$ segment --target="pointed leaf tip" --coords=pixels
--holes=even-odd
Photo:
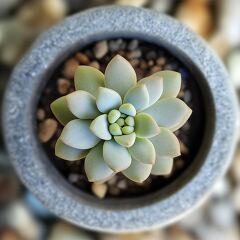
[[[57,99],[50,105],[51,111],[52,111],[54,115],[60,123],[64,126],[69,122],[72,120],[76,119],[76,115],[75,117],[70,110],[69,110],[66,97],[64,96]]]
[[[93,67],[89,66],[79,66],[76,71],[75,74],[74,78],[75,88],[77,90],[81,90],[86,91],[93,95],[94,96],[96,96],[98,88],[100,87],[104,87],[104,80],[105,78],[103,73],[97,69]]]
[[[104,140],[110,140],[112,137],[110,133],[109,134],[108,125],[107,114],[104,114],[99,116],[93,120],[90,126],[91,131],[98,137]]]
[[[135,71],[129,62],[124,58],[119,55],[116,55],[109,63],[107,66],[105,73],[105,81],[106,87],[110,88],[117,92],[123,97],[128,90],[129,89],[135,85],[136,85],[137,79]]]
[[[149,114],[144,113],[140,113],[136,115],[135,120],[135,132],[137,136],[137,137],[146,138],[150,138],[155,136],[159,134],[160,130],[160,129],[155,121]]]

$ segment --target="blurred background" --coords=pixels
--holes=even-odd
[[[170,15],[180,20],[205,39],[215,50],[227,66],[231,79],[240,97],[240,0],[0,0],[0,104],[4,89],[13,68],[38,35],[68,15],[72,14],[87,8],[109,4],[119,4],[150,8]],[[50,214],[20,182],[13,169],[5,152],[2,140],[0,140],[0,240],[92,240],[96,239],[105,240],[231,240],[240,240],[240,149],[236,151],[231,167],[226,177],[217,184],[211,197],[202,207],[179,222],[164,229],[143,233],[123,235],[100,234],[83,230],[61,220]]]

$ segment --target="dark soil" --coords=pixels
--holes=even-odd
[[[120,39],[116,39],[90,45],[74,54],[64,61],[62,65],[58,67],[55,72],[49,80],[41,96],[37,112],[38,131],[38,135],[41,142],[52,163],[70,183],[79,189],[88,193],[92,194],[92,184],[88,182],[84,170],[84,160],[72,162],[61,160],[54,155],[54,149],[55,143],[62,130],[62,126],[56,121],[50,110],[50,106],[51,102],[60,97],[74,91],[73,77],[76,67],[81,64],[94,66],[104,72],[108,63],[116,54],[120,54],[129,61],[137,72],[138,79],[148,76],[155,72],[163,70],[173,70],[182,73],[182,87],[178,97],[184,101],[193,110],[193,114],[187,123],[179,130],[175,132],[181,143],[181,156],[175,159],[173,172],[168,176],[150,176],[144,183],[140,184],[135,183],[125,178],[122,174],[118,174],[106,183],[107,187],[107,192],[106,197],[117,198],[126,198],[140,196],[156,191],[165,187],[178,178],[192,163],[201,145],[202,138],[204,127],[204,113],[202,97],[200,93],[199,88],[192,72],[183,63],[164,48],[143,41]]]

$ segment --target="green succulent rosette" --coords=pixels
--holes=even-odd
[[[164,71],[158,72],[137,82],[136,74],[130,63],[118,54],[109,63],[104,74],[95,68],[88,66],[79,66],[76,71],[74,80],[76,91],[54,101],[51,105],[52,111],[64,128],[55,146],[55,155],[63,159],[73,161],[85,158],[85,172],[90,182],[103,182],[120,172],[133,181],[142,182],[148,178],[150,174],[157,175],[165,175],[171,172],[174,158],[180,155],[180,144],[173,132],[182,127],[191,115],[192,111],[184,102],[177,98],[181,85],[181,76],[178,72],[170,71]]]

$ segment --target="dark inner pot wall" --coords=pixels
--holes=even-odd
[[[106,41],[91,44],[77,51],[72,55],[63,61],[61,65],[56,67],[56,70],[47,83],[40,98],[36,115],[37,115],[38,136],[51,162],[66,179],[77,188],[86,192],[92,194],[91,185],[87,180],[84,170],[84,160],[72,162],[62,160],[56,157],[54,153],[54,149],[55,143],[62,130],[62,126],[56,121],[50,109],[51,102],[60,97],[74,91],[73,77],[75,69],[77,65],[90,65],[98,68],[104,73],[107,64],[116,54],[120,54],[129,61],[137,72],[138,80],[155,72],[163,70],[172,70],[180,72],[182,76],[182,86],[178,97],[184,101],[193,110],[193,114],[187,123],[179,130],[175,133],[181,144],[181,151],[182,155],[174,160],[174,167],[172,173],[168,176],[150,176],[146,181],[141,184],[134,183],[126,178],[121,174],[117,174],[114,178],[106,182],[108,191],[106,197],[113,198],[125,198],[141,196],[158,191],[168,186],[179,178],[188,168],[194,164],[194,160],[202,144],[203,137],[205,126],[205,113],[203,97],[193,72],[184,63],[165,48],[145,41],[125,39],[114,39]]]

